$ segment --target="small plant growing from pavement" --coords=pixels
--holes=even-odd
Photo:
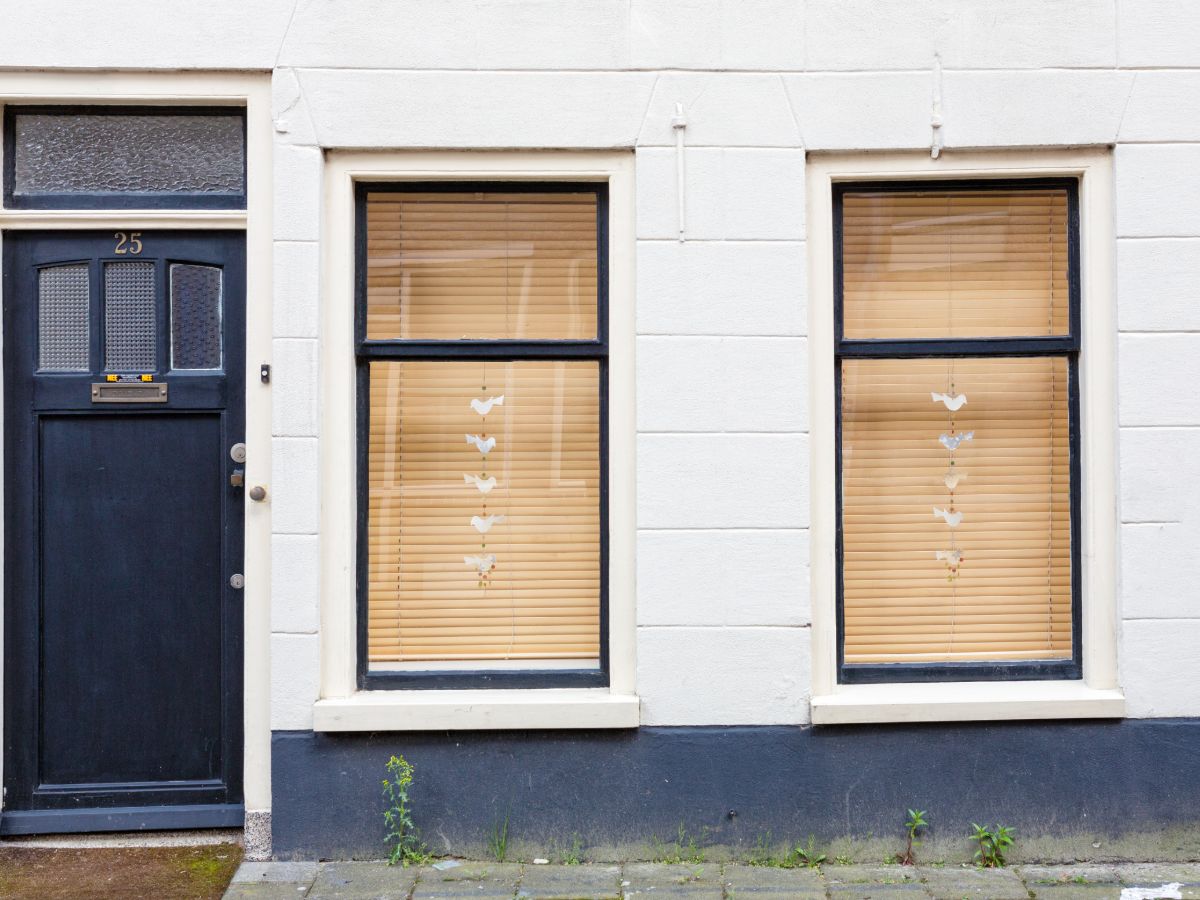
[[[565,865],[580,865],[583,861],[583,843],[579,833],[572,833],[570,846],[561,851],[561,863]]]
[[[1003,867],[1006,863],[1006,855],[1008,851],[1014,844],[1014,829],[998,824],[992,829],[972,823],[973,832],[971,838],[979,846],[974,855],[977,865],[984,868],[996,868]]]
[[[815,869],[825,862],[827,854],[818,852],[815,847],[814,837],[810,834],[806,845],[797,844],[792,852],[800,866]]]
[[[382,782],[386,806],[384,817],[386,829],[385,842],[390,845],[388,865],[394,865],[398,862],[405,866],[422,863],[430,859],[425,845],[420,841],[419,833],[412,816],[409,794],[413,781],[414,766],[402,756],[392,755],[386,766],[388,775]]]
[[[912,809],[908,809],[905,825],[907,836],[907,841],[905,850],[899,861],[903,865],[915,865],[914,847],[921,843],[916,839],[919,831],[928,825],[926,818],[926,811]]]
[[[670,864],[691,863],[697,864],[704,862],[704,850],[698,846],[696,838],[689,835],[684,824],[680,822],[677,831],[676,840],[668,846],[655,835],[651,835],[651,843],[655,862]]]
[[[494,822],[487,838],[488,849],[491,855],[500,863],[505,862],[508,854],[508,838],[510,814],[506,811],[503,820]]]

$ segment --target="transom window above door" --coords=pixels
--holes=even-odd
[[[359,622],[360,687],[581,686],[607,684],[606,611],[606,419],[607,347],[605,309],[606,187],[592,184],[426,183],[358,187]]]
[[[148,209],[155,208],[238,209],[246,206],[246,110],[235,107],[62,106],[8,106],[4,114],[4,206],[13,209]]]
[[[1021,181],[845,184],[834,188],[839,517],[838,624],[839,682],[892,681],[1072,678],[1081,676],[1079,554],[1079,288],[1077,183],[1069,179]]]

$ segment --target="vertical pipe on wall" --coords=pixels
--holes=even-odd
[[[685,241],[686,219],[686,195],[685,191],[686,181],[684,134],[687,124],[682,102],[676,102],[675,107],[675,114],[670,123],[675,132],[676,150],[678,222],[678,239],[681,243]]]

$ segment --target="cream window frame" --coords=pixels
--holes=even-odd
[[[949,154],[933,161],[927,153],[810,155],[807,168],[810,411],[812,658],[811,716],[813,724],[1123,717],[1125,700],[1118,683],[1117,646],[1116,377],[1115,249],[1112,157],[1107,147],[1076,150],[1016,151]],[[1082,628],[1083,678],[1077,681],[1044,681],[839,684],[837,679],[836,540],[836,432],[834,338],[833,185],[841,182],[1053,177],[1068,176],[1079,180],[1082,316],[1080,357],[1081,545]]]
[[[561,728],[630,728],[640,724],[640,705],[635,690],[635,539],[636,535],[634,337],[634,161],[632,152],[520,152],[330,151],[325,160],[319,353],[321,361],[320,469],[321,600],[319,696],[313,707],[315,731],[367,731]],[[559,689],[359,690],[356,683],[356,513],[357,509],[354,340],[355,184],[406,181],[606,181],[609,195],[609,484],[609,592],[608,601],[610,685],[603,688]]]

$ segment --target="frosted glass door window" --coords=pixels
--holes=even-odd
[[[105,341],[105,369],[114,372],[152,372],[156,370],[156,340],[155,265],[148,262],[114,262],[105,265],[104,291]]]
[[[171,335],[171,368],[177,370],[209,370],[222,368],[222,271],[218,267],[183,264],[175,264],[170,267]]]
[[[38,273],[39,369],[45,371],[89,371],[90,323],[89,317],[90,283],[88,264],[74,264],[42,268]]]
[[[245,205],[245,122],[242,110],[203,110],[141,109],[93,107],[84,111],[10,107],[6,123],[11,142],[6,167],[7,199],[11,205],[29,207],[130,207],[163,205],[235,208]]]

